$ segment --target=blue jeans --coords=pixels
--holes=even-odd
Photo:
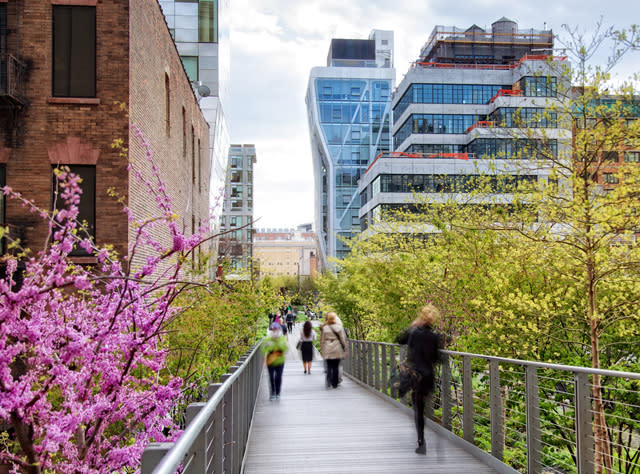
[[[280,395],[281,386],[282,380],[282,375],[284,367],[284,364],[278,366],[268,366],[269,377],[271,390],[271,395]]]

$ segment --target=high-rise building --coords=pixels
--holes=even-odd
[[[249,144],[232,144],[229,149],[229,175],[226,181],[221,226],[222,235],[219,241],[218,253],[220,259],[226,259],[229,263],[231,273],[226,276],[237,278],[247,278],[251,277],[253,222],[253,166],[256,161],[256,152],[255,145]]]
[[[326,267],[329,257],[344,257],[348,252],[348,248],[340,238],[351,238],[359,229],[359,219],[360,197],[357,191],[357,183],[367,166],[382,152],[391,150],[391,94],[395,80],[395,70],[393,66],[393,31],[373,30],[368,39],[332,39],[328,55],[326,67],[316,67],[311,70],[306,98],[314,171],[315,191],[315,227],[318,234],[321,267]]]
[[[473,191],[474,177],[480,174],[513,175],[514,179],[545,180],[551,168],[537,166],[539,157],[558,154],[570,146],[571,132],[553,107],[559,105],[560,92],[568,88],[560,66],[566,58],[552,58],[553,32],[548,30],[519,29],[514,21],[502,18],[492,24],[491,32],[474,25],[467,29],[436,26],[417,60],[403,78],[393,96],[393,153],[381,156],[366,173],[360,183],[362,207],[360,213],[362,230],[375,221],[385,209],[403,207],[411,200],[414,192],[429,194],[435,199],[444,192],[463,199],[463,194]]]
[[[213,211],[220,216],[221,208],[217,206],[224,188],[230,139],[225,114],[229,111],[230,87],[230,49],[229,38],[230,24],[229,20],[230,0],[159,0],[160,4],[187,74],[191,81],[203,113],[210,127],[209,154],[212,173],[211,180],[211,200]]]

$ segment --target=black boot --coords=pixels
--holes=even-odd
[[[418,445],[416,449],[415,448],[415,453],[419,454],[426,455],[426,445],[424,441],[425,440],[418,440]]]

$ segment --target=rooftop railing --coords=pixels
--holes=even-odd
[[[608,459],[612,473],[640,474],[640,374],[528,361],[451,351],[442,351],[442,364],[437,367],[436,388],[429,401],[426,416],[434,423],[463,439],[520,472],[534,473],[570,473],[589,474],[597,471],[594,459]],[[345,364],[345,372],[372,389],[408,405],[407,397],[401,399],[388,382],[396,367],[397,362],[406,357],[406,346],[385,343],[349,340],[350,355]],[[597,453],[598,448],[593,436],[594,404],[592,398],[592,378],[597,373],[601,378],[601,391],[604,401],[608,452]]]

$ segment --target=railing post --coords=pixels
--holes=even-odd
[[[149,443],[142,453],[141,466],[141,474],[151,474],[156,467],[167,453],[174,445],[174,443]]]
[[[374,375],[374,385],[376,390],[380,391],[380,362],[379,355],[380,357],[379,350],[380,344],[374,342]]]
[[[575,415],[577,463],[577,470],[578,474],[592,474],[594,471],[594,444],[592,428],[591,403],[589,389],[589,381],[588,374],[584,373],[574,373],[575,389]]]
[[[228,389],[224,395],[223,420],[223,473],[232,473],[233,461],[233,445],[234,441],[233,424],[233,403],[232,390]],[[225,382],[232,374],[228,373],[221,376],[221,382]]]
[[[213,466],[213,473],[221,474],[224,469],[224,406],[218,406],[214,412],[213,429],[213,458],[212,462]],[[210,399],[222,385],[222,383],[217,383],[208,385],[208,395]]]
[[[389,346],[389,360],[391,375],[397,375],[396,360],[395,350],[395,346]],[[390,394],[391,398],[396,399],[397,397],[397,392],[396,387],[390,386]]]
[[[442,354],[441,373],[441,390],[442,422],[442,426],[451,432],[452,426],[452,420],[451,413],[452,409],[451,386],[451,371],[448,354]]]
[[[367,349],[367,378],[366,383],[370,386],[374,385],[373,384],[373,342],[365,342]]]
[[[240,378],[238,378],[234,384],[230,388],[232,399],[232,431],[233,435],[232,440],[232,447],[233,455],[232,468],[231,472],[234,474],[239,473],[240,467],[239,463],[241,462],[239,458],[240,440],[241,435],[240,430],[241,405],[239,392],[240,384]],[[237,366],[229,367],[229,372],[232,373],[236,372],[240,368]]]
[[[526,378],[525,386],[526,398],[526,438],[527,460],[527,472],[531,474],[538,474],[542,472],[541,451],[540,409],[538,385],[537,368],[533,366],[526,366],[525,370]]]
[[[194,455],[193,459],[191,462],[188,472],[191,473],[206,474],[207,458],[207,449],[208,441],[205,427],[200,433],[191,447],[191,451]],[[192,403],[187,406],[185,415],[186,423],[186,427],[190,424],[200,411],[205,405],[205,403]]]
[[[388,367],[387,348],[386,344],[382,344],[382,356],[381,354],[382,361],[382,379],[381,384],[382,392],[386,395],[387,393],[389,376],[388,373]]]
[[[489,363],[490,378],[489,376],[490,386],[490,409],[491,431],[491,455],[501,461],[503,458],[503,428],[502,406],[499,365],[497,360],[490,360]]]
[[[463,436],[466,441],[473,444],[474,440],[474,417],[473,396],[472,377],[471,358],[468,356],[462,356],[463,362],[463,375],[462,379],[463,391]]]

